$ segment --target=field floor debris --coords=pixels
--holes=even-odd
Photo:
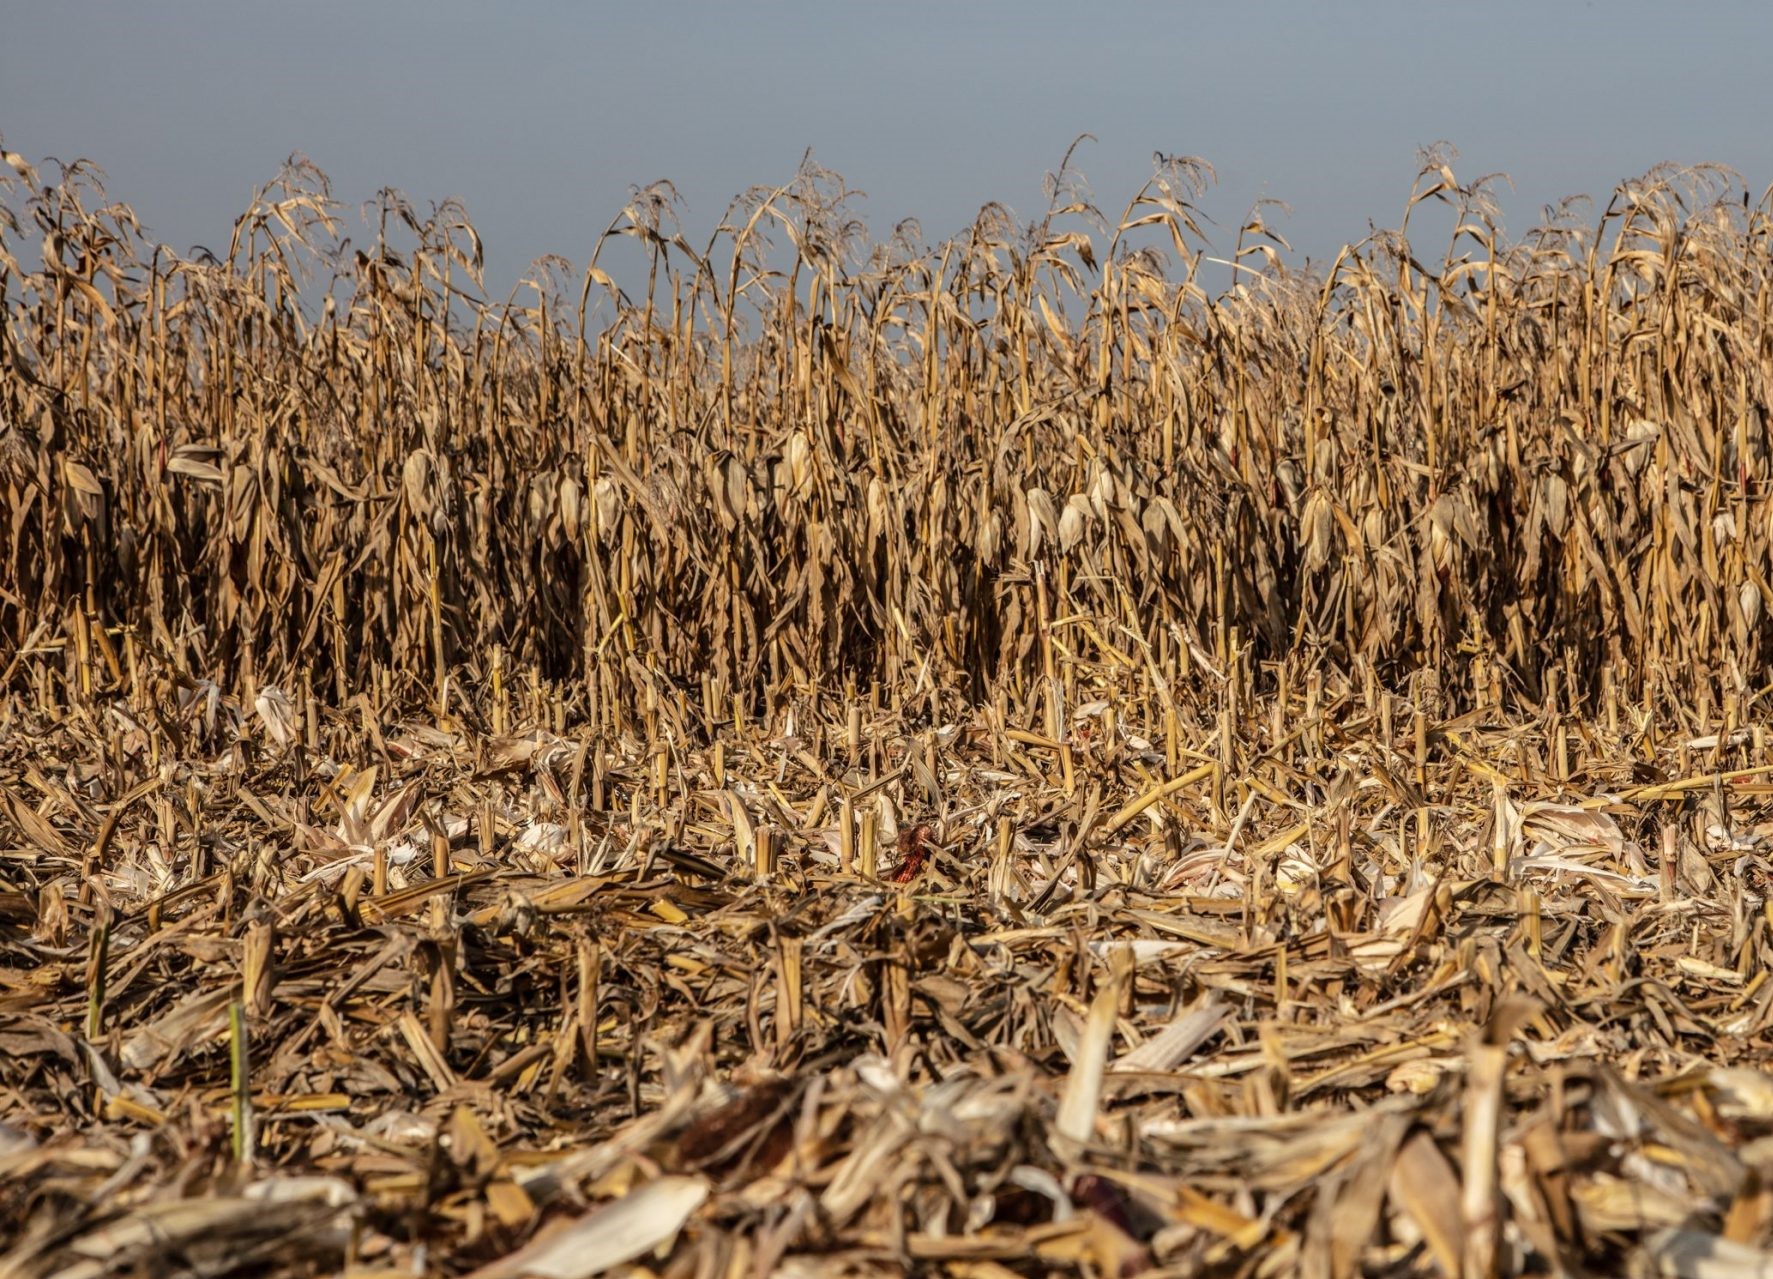
[[[1288,705],[1252,699],[1236,721],[1181,708],[1154,727],[1101,700],[1066,715],[1060,738],[980,711],[950,723],[903,707],[799,703],[772,725],[719,724],[704,744],[661,703],[651,739],[600,740],[541,692],[498,709],[502,734],[467,724],[308,712],[272,691],[249,707],[199,687],[39,716],[12,707],[0,739],[0,838],[5,851],[0,1092],[6,1274],[587,1275],[632,1264],[657,1275],[1621,1273],[1760,1275],[1773,1226],[1773,1074],[1767,1074],[1769,769],[1758,730],[1693,737],[1616,707],[1612,725],[1477,711],[1444,721],[1386,692],[1330,685]]]

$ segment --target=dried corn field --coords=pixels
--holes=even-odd
[[[361,235],[313,168],[292,163],[212,253],[156,246],[83,165],[46,175],[0,150],[0,1246],[5,1275],[749,1275],[1773,1275],[1772,759],[1765,734],[1773,528],[1767,425],[1773,212],[1714,171],[1659,170],[1507,242],[1487,191],[1430,154],[1399,221],[1310,275],[1283,266],[1266,208],[1206,247],[1201,162],[1160,157],[1148,186],[1105,216],[1063,167],[1032,226],[995,207],[933,250],[912,226],[871,242],[840,179],[816,167],[738,200],[705,245],[681,232],[669,186],[638,191],[580,272],[546,259],[509,299],[484,297],[480,242],[461,209],[380,196]],[[1410,225],[1451,212],[1452,238],[1432,252]]]

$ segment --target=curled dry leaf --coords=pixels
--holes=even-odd
[[[546,1232],[520,1250],[472,1273],[471,1279],[587,1279],[641,1258],[672,1241],[710,1194],[706,1180],[689,1177],[661,1177],[572,1222]]]

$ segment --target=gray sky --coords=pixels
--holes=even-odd
[[[1423,145],[1445,138],[1460,148],[1459,177],[1506,169],[1516,181],[1504,204],[1512,234],[1529,230],[1544,203],[1581,191],[1599,195],[1662,160],[1719,162],[1739,169],[1756,200],[1773,176],[1773,6],[1745,3],[1307,3],[1176,5],[933,2],[510,4],[207,0],[146,4],[0,0],[0,136],[29,158],[87,156],[107,169],[111,194],[132,204],[160,241],[224,248],[232,219],[290,151],[305,151],[353,208],[385,184],[401,188],[419,204],[460,196],[488,245],[489,288],[503,294],[535,255],[555,251],[579,264],[632,185],[670,177],[687,200],[686,231],[700,245],[731,197],[750,184],[786,181],[806,148],[869,195],[861,208],[877,236],[915,215],[931,241],[961,230],[984,201],[1000,199],[1026,220],[1042,211],[1041,179],[1079,132],[1094,133],[1077,158],[1104,210],[1115,215],[1145,178],[1155,150],[1204,156],[1221,177],[1204,201],[1216,249],[1227,250],[1252,199],[1269,195],[1293,206],[1279,225],[1301,256],[1325,257],[1375,223],[1396,225]]]

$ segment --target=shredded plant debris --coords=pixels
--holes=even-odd
[[[1552,764],[1562,722],[1510,723],[1481,711],[1433,723],[1332,685],[1313,712],[1257,713],[1227,759],[1190,767],[1218,738],[1152,743],[1107,708],[1073,720],[1056,750],[1019,743],[989,715],[929,727],[913,712],[863,708],[860,741],[736,731],[658,763],[649,743],[531,729],[507,736],[329,714],[281,744],[271,724],[224,695],[150,730],[74,706],[58,720],[15,712],[0,760],[0,793],[16,832],[4,902],[4,1217],[16,1224],[9,1272],[43,1276],[275,1267],[285,1273],[583,1275],[633,1262],[669,1274],[945,1268],[1101,1274],[1604,1271],[1629,1257],[1746,1256],[1773,1224],[1760,1168],[1773,1144],[1773,1078],[1760,1070],[1773,990],[1767,979],[1768,773],[1744,746],[1658,751],[1646,784],[1628,742],[1603,739]],[[802,722],[845,723],[841,709],[807,707]]]

